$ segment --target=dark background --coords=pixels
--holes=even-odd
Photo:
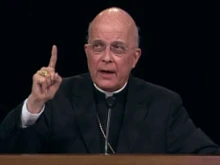
[[[121,7],[126,10],[132,15],[140,29],[142,56],[134,73],[134,75],[149,81],[168,88],[177,92],[181,95],[185,106],[191,117],[197,126],[201,127],[216,143],[220,144],[220,136],[219,93],[220,89],[219,84],[219,68],[218,64],[219,48],[219,37],[217,37],[219,17],[217,15],[217,4],[193,1],[187,2],[174,1],[169,2],[133,1],[64,1],[52,0],[42,1],[32,1],[28,0],[16,1],[9,0],[4,4],[1,25],[1,44],[0,70],[1,74],[0,97],[0,121],[4,118],[6,114],[23,101],[31,91],[32,75],[43,66],[47,65],[49,61],[52,44],[56,44],[58,48],[58,60],[56,70],[63,77],[79,74],[87,71],[87,65],[83,47],[87,33],[87,28],[88,24],[94,17],[99,12],[107,7],[116,6]]]

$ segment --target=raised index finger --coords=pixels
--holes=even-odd
[[[49,63],[49,67],[51,67],[55,69],[57,58],[57,49],[56,45],[53,45],[51,53],[51,55]]]

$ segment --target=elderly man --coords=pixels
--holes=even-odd
[[[55,71],[55,67],[57,59],[57,48],[53,45],[51,58],[48,66],[42,68],[34,74],[33,79],[32,91],[27,99],[10,113],[3,122],[0,128],[0,140],[2,152],[7,153],[103,153],[109,154],[114,153],[143,153],[160,154],[165,153],[220,154],[219,146],[215,144],[198,128],[196,128],[183,106],[180,96],[174,92],[167,89],[134,77],[131,75],[131,71],[136,65],[141,55],[141,50],[138,43],[139,39],[138,30],[135,22],[129,14],[120,8],[112,7],[100,12],[92,21],[89,26],[88,33],[88,42],[84,46],[88,64],[89,72],[84,74],[62,79]]]

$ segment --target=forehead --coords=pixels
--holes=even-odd
[[[126,25],[122,23],[118,22],[117,23],[111,22],[104,22],[100,23],[97,23],[93,24],[90,30],[90,37],[89,35],[90,40],[102,40],[106,42],[121,41],[127,43],[129,43],[131,39],[131,32],[130,28]]]

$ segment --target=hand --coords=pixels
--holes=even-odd
[[[57,47],[54,45],[52,48],[51,56],[49,64],[47,67],[43,67],[33,75],[33,81],[31,94],[29,96],[27,103],[27,109],[32,113],[39,113],[43,107],[45,103],[49,100],[53,98],[57,91],[62,81],[62,78],[55,72],[55,68],[57,59]]]

